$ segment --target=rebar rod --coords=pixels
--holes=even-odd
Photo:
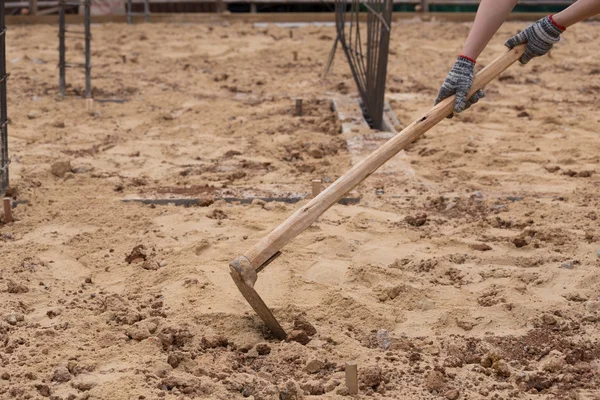
[[[385,87],[390,37],[393,0],[349,0],[335,0],[337,40],[341,44],[346,56],[361,99],[361,105],[366,119],[373,128],[382,130]],[[361,5],[367,11],[366,25],[366,32],[361,32],[360,21]]]

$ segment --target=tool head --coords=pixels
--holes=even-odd
[[[253,286],[256,281],[256,271],[250,268],[244,268],[244,265],[249,265],[248,260],[242,256],[230,263],[230,274],[236,285],[244,297],[250,305],[276,337],[282,340],[286,339],[287,335],[286,333],[262,299]]]

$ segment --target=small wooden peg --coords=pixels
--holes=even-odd
[[[345,367],[346,386],[348,390],[349,394],[353,395],[358,393],[358,385],[357,366],[356,362],[346,362]]]
[[[297,51],[293,51],[293,60],[296,61],[298,60],[298,53]]]
[[[94,110],[94,101],[92,98],[88,98],[87,100],[86,98],[86,109],[89,114],[93,114]]]
[[[312,180],[312,194],[313,198],[319,195],[322,190],[322,181],[319,179],[315,179],[317,180]]]
[[[10,198],[8,197],[7,197],[3,199],[4,216],[5,222],[5,223],[9,223],[13,222],[12,211],[12,203]]]
[[[303,103],[302,99],[296,99],[295,106],[296,112],[296,116],[302,116],[303,108]]]

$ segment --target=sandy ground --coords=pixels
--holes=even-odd
[[[359,365],[360,398],[413,399],[600,398],[600,227],[599,123],[600,85],[600,26],[588,24],[571,27],[550,57],[512,68],[487,88],[488,97],[469,112],[439,124],[405,153],[414,176],[398,168],[371,177],[352,194],[361,197],[360,205],[336,205],[290,245],[259,277],[257,289],[288,331],[295,325],[312,335],[308,344],[276,341],[246,303],[228,276],[228,263],[268,233],[301,204],[266,203],[228,204],[215,198],[306,196],[315,177],[330,182],[350,168],[354,155],[327,100],[342,92],[356,92],[341,52],[328,78],[319,77],[335,34],[331,26],[293,29],[275,27],[186,25],[107,25],[93,26],[93,76],[95,115],[86,114],[81,71],[68,70],[69,97],[57,99],[57,26],[10,27],[8,38],[9,100],[12,197],[29,202],[14,209],[16,222],[0,225],[0,399],[74,399],[255,399],[344,398],[344,362],[355,360]],[[400,120],[407,124],[428,110],[468,31],[469,24],[405,21],[393,27],[387,96]],[[138,198],[203,198],[203,206],[185,207],[144,205],[120,200]],[[503,51],[502,42],[525,23],[505,25],[479,61],[483,66]],[[67,59],[80,62],[84,48],[70,41]],[[291,111],[296,97],[304,98],[305,115],[296,118]],[[127,103],[99,103],[98,99],[127,99]],[[126,257],[141,244],[139,257]]]

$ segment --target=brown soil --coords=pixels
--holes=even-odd
[[[251,205],[228,204],[216,197],[302,197],[310,192],[312,178],[330,183],[349,168],[353,157],[327,100],[340,91],[354,93],[354,83],[340,51],[331,76],[319,78],[335,34],[332,27],[302,27],[290,38],[288,29],[275,27],[143,24],[135,25],[93,25],[93,76],[95,113],[88,116],[82,99],[83,77],[80,71],[68,70],[69,97],[57,100],[57,28],[53,26],[11,26],[7,36],[12,196],[30,202],[14,209],[15,223],[0,223],[0,398],[105,399],[298,399],[311,396],[330,399],[345,397],[344,362],[358,362],[360,398],[401,399],[477,399],[598,398],[600,381],[600,231],[597,218],[600,202],[598,122],[600,25],[572,26],[549,57],[513,67],[487,88],[488,97],[466,113],[443,122],[406,151],[415,176],[397,172],[376,175],[359,186],[360,206],[335,206],[284,250],[283,255],[261,273],[256,288],[291,335],[289,341],[276,341],[249,307],[228,275],[228,263],[263,237],[301,205],[255,200]],[[387,96],[400,120],[407,124],[428,110],[469,29],[469,24],[405,21],[394,25]],[[503,51],[502,42],[525,23],[504,25],[478,64],[483,66]],[[203,198],[202,206],[146,205],[119,201],[136,198]],[[69,61],[81,62],[82,52],[70,43]],[[294,117],[296,97],[304,98],[304,116]],[[122,104],[98,102],[116,98],[128,100]]]

